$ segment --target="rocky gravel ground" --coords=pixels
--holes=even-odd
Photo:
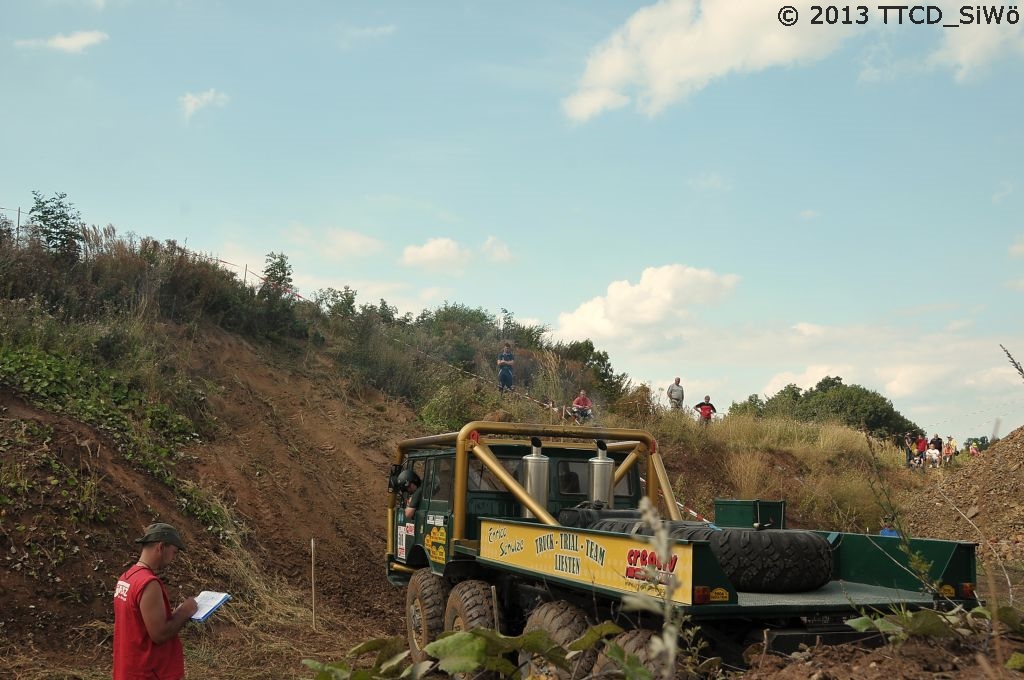
[[[943,537],[979,543],[978,555],[980,563],[991,573],[1001,572],[1003,567],[1018,572],[1024,565],[1024,428],[1018,428],[973,459],[961,453],[955,466],[949,469],[927,470],[923,474],[934,476],[935,482],[917,490],[915,497],[902,499],[904,528],[912,535]],[[1019,580],[1014,585],[1024,587]]]

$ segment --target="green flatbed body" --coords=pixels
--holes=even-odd
[[[940,608],[974,604],[975,547],[973,543],[927,539],[910,539],[905,546],[899,538],[836,532],[819,532],[832,546],[834,579],[816,590],[793,593],[753,593],[734,590],[715,559],[706,541],[674,541],[676,546],[687,549],[681,554],[681,592],[673,596],[676,608],[696,620],[778,620],[795,618],[840,620],[866,612],[888,613],[894,609]],[[481,518],[478,534],[482,541],[455,547],[454,559],[469,559],[490,570],[513,573],[551,587],[586,592],[616,600],[639,591],[663,598],[666,591],[640,587],[622,578],[623,563],[614,564],[615,545],[625,543],[622,554],[635,542],[635,548],[650,547],[649,538],[567,527],[549,528],[534,522],[504,518]],[[597,552],[584,546],[591,544],[606,547],[611,577],[596,570],[587,571],[587,554]],[[918,555],[928,568],[926,580],[935,587],[929,591],[910,567],[907,551]],[[694,595],[696,585],[728,593],[717,601],[698,602]],[[487,536],[514,548],[515,554],[500,546],[488,552]],[[574,571],[565,569],[566,559],[575,559],[575,555],[583,555]],[[552,538],[543,548],[532,546],[538,537],[550,534]]]

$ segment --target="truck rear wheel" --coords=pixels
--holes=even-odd
[[[443,579],[433,574],[428,568],[416,570],[408,584],[406,596],[406,620],[411,660],[416,664],[431,658],[424,650],[425,646],[436,639],[443,630],[447,588]]]
[[[612,642],[622,648],[626,655],[634,655],[643,667],[650,671],[654,678],[661,677],[661,657],[653,654],[648,646],[655,633],[650,630],[636,629],[622,633],[614,638]],[[592,671],[592,675],[613,678],[623,678],[624,675],[616,662],[609,657],[602,651],[598,656]]]
[[[495,621],[495,609],[490,584],[481,580],[467,580],[455,585],[449,594],[443,620],[445,631],[468,631],[478,628],[485,628],[500,631],[500,612],[499,621]],[[456,673],[451,676],[459,679],[490,680],[498,678],[497,674],[479,671],[464,673]]]
[[[564,648],[583,635],[590,625],[583,611],[566,601],[555,601],[542,604],[532,611],[522,632],[526,633],[536,630],[545,630],[553,641]],[[523,653],[520,656],[520,665],[523,669],[524,677],[528,674],[561,680],[575,680],[589,675],[597,657],[596,647],[584,651],[570,662],[571,667],[569,671],[559,669],[541,656]]]

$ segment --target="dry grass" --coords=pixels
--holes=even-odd
[[[887,514],[869,480],[882,468],[886,476],[895,475],[898,485],[913,484],[915,480],[902,480],[904,454],[898,447],[869,438],[862,433],[841,425],[802,422],[783,418],[758,418],[747,416],[730,416],[705,427],[683,413],[666,411],[654,426],[653,433],[662,442],[703,459],[718,458],[721,462],[722,479],[717,491],[738,498],[784,498],[806,526],[859,532],[868,527],[878,528],[880,516]]]
[[[735,497],[743,499],[751,499],[770,498],[779,494],[780,486],[779,473],[761,452],[754,451],[732,453],[725,459],[724,466],[728,482],[734,491]]]

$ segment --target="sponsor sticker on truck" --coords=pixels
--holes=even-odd
[[[680,604],[692,604],[692,545],[674,545],[669,560],[661,561],[649,543],[629,537],[590,533],[563,527],[541,526],[483,520],[481,526],[480,559],[493,561],[522,570],[627,593],[644,593],[663,598],[670,583],[676,584],[670,598]]]

